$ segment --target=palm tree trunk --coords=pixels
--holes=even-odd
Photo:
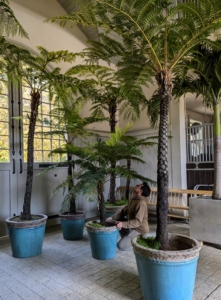
[[[159,91],[161,100],[160,109],[159,137],[158,138],[158,155],[157,178],[157,187],[158,191],[157,196],[157,225],[156,240],[161,243],[161,249],[166,251],[169,247],[167,227],[168,201],[168,183],[169,179],[168,170],[168,142],[167,144],[168,136],[168,120],[169,104],[172,98],[172,81],[171,74],[163,71],[158,74],[156,78],[159,86]]]
[[[29,129],[28,134],[27,163],[27,170],[26,185],[24,198],[23,211],[21,219],[24,220],[30,220],[31,218],[31,195],[32,193],[33,175],[34,151],[34,140],[35,128],[38,114],[38,110],[40,103],[40,95],[39,91],[32,91],[31,94],[31,110],[29,118]]]
[[[130,178],[128,178],[126,182],[125,195],[125,197],[128,201],[129,199],[130,185]],[[131,159],[127,159],[127,169],[130,170],[131,168]]]
[[[110,104],[109,107],[110,126],[111,133],[115,133],[115,129],[117,121],[116,120],[117,105],[115,103],[114,105]],[[110,185],[109,198],[109,202],[111,203],[115,203],[115,199],[116,181],[116,177],[114,172],[113,171],[110,175]],[[116,165],[116,164],[114,161],[111,165],[111,168],[115,169]]]
[[[68,191],[70,192],[72,189],[74,185],[72,177],[72,163],[69,162],[72,160],[72,155],[70,154],[68,154],[68,176],[69,180],[68,185]],[[74,214],[75,212],[76,214],[76,206],[75,197],[73,194],[72,197],[70,201],[70,213]]]
[[[213,199],[221,200],[221,152],[221,134],[220,115],[220,107],[219,102],[213,106],[214,112],[214,185],[213,189],[212,198]]]
[[[104,193],[103,195],[104,189],[104,185],[102,181],[99,181],[97,185],[98,201],[99,212],[100,218],[100,224],[104,225],[105,227],[106,221],[106,213],[105,206]]]

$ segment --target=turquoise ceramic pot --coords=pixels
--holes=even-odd
[[[32,215],[37,218],[36,220],[21,222],[13,221],[17,217],[8,218],[6,221],[8,228],[9,235],[13,257],[20,258],[26,258],[35,256],[40,254],[42,250],[43,243],[45,231],[46,223],[48,217],[45,215]]]
[[[145,300],[192,300],[198,259],[200,250],[202,245],[196,240],[185,236],[177,235],[171,235],[170,239],[179,244],[180,243],[187,245],[189,249],[177,251],[165,251],[146,248],[139,245],[136,242],[137,237],[132,239],[132,243],[134,250],[143,296]]]
[[[87,230],[89,238],[92,255],[93,258],[101,260],[108,260],[114,258],[116,254],[116,247],[118,239],[119,233],[119,232],[116,228],[116,226],[105,227],[103,228],[99,228],[91,226],[90,225],[91,222],[87,222],[86,225]]]
[[[83,211],[79,211],[74,214],[66,213],[58,215],[60,216],[60,217],[63,235],[63,238],[66,240],[77,240],[82,238],[83,237],[83,233],[85,221],[85,214]]]

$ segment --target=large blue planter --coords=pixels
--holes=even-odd
[[[165,251],[146,248],[139,245],[136,242],[137,237],[132,239],[132,243],[134,250],[143,296],[145,300],[192,300],[198,259],[201,245],[197,240],[181,235],[172,235],[169,237],[179,244],[180,243],[188,245],[191,249],[175,251]]]
[[[8,218],[6,221],[8,228],[9,235],[13,257],[20,258],[26,258],[35,256],[40,254],[42,250],[46,224],[47,219],[47,215],[33,215],[38,218],[36,220],[19,222],[13,220],[17,217]]]
[[[89,238],[92,255],[93,258],[101,260],[108,260],[114,258],[116,254],[116,247],[118,239],[119,233],[119,232],[116,228],[116,226],[105,227],[103,228],[99,228],[91,226],[90,225],[91,222],[87,222],[86,225],[87,230]]]
[[[85,220],[85,214],[83,211],[79,211],[74,214],[67,213],[58,215],[60,216],[60,217],[63,235],[63,238],[66,240],[77,240],[82,238],[83,237],[83,233]]]

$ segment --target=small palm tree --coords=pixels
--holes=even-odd
[[[118,1],[108,0],[80,0],[75,3],[77,3],[79,11],[74,13],[70,16],[67,15],[53,18],[52,21],[60,20],[62,27],[68,22],[74,24],[80,24],[84,26],[95,26],[103,29],[107,38],[107,44],[103,43],[103,56],[117,57],[119,61],[117,65],[120,69],[118,73],[121,79],[125,81],[124,92],[126,96],[134,91],[141,90],[142,85],[146,86],[155,80],[158,86],[158,94],[160,97],[160,112],[158,154],[157,181],[158,192],[157,199],[157,229],[156,240],[161,243],[161,247],[165,250],[169,248],[169,244],[167,228],[168,198],[168,186],[169,182],[168,165],[168,154],[167,133],[169,105],[172,98],[173,76],[183,68],[182,62],[184,58],[190,56],[193,49],[197,44],[202,43],[206,45],[216,44],[217,43],[208,38],[221,29],[221,0],[200,0],[196,1],[188,0],[174,5],[171,0],[122,0]],[[114,32],[122,40],[118,42],[108,36],[110,32]]]
[[[139,179],[143,181],[148,181],[151,183],[156,183],[150,179],[140,175],[135,170],[129,170],[124,166],[119,165],[112,169],[111,164],[115,161],[120,161],[129,158],[134,161],[145,163],[140,157],[142,154],[140,150],[134,147],[128,148],[125,144],[121,142],[122,136],[125,134],[129,127],[122,131],[117,125],[116,132],[110,134],[110,138],[105,142],[102,141],[87,145],[81,148],[70,144],[68,148],[69,153],[78,157],[72,162],[79,166],[79,171],[76,175],[77,183],[72,189],[71,193],[77,194],[81,192],[86,195],[88,199],[93,200],[97,199],[98,200],[100,215],[100,223],[105,226],[106,220],[105,210],[104,187],[105,183],[109,180],[109,176],[113,171],[116,176],[128,178]]]
[[[44,135],[56,136],[60,136],[63,140],[64,144],[59,148],[55,149],[51,151],[50,155],[57,154],[64,155],[68,158],[64,161],[67,166],[67,178],[57,186],[53,193],[53,195],[61,188],[68,186],[68,194],[66,195],[62,204],[61,213],[68,212],[72,214],[76,213],[76,199],[75,194],[71,192],[74,186],[74,180],[73,180],[76,175],[73,171],[73,163],[72,152],[68,152],[77,137],[83,138],[87,138],[89,136],[96,136],[92,131],[87,128],[87,126],[97,122],[103,122],[107,118],[99,117],[92,117],[94,116],[83,118],[80,115],[80,109],[82,105],[78,105],[84,100],[81,95],[80,97],[76,98],[74,102],[70,102],[70,98],[68,101],[62,101],[58,100],[58,106],[50,112],[51,119],[55,120],[55,122],[51,122],[43,119],[43,122],[48,124],[49,122],[53,129],[54,130],[44,133]],[[57,164],[46,169],[42,174],[60,165],[64,165],[62,164]],[[87,84],[86,89],[90,87]]]
[[[221,199],[221,188],[220,184],[221,180],[221,135],[220,112],[221,90],[221,42],[219,42],[219,48],[214,49],[210,47],[206,47],[203,45],[199,45],[195,50],[192,60],[187,60],[182,74],[176,79],[174,87],[174,93],[176,96],[180,96],[188,92],[193,93],[197,96],[202,96],[204,102],[207,107],[212,107],[214,114],[214,183],[212,197],[214,199]]]

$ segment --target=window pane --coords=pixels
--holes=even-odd
[[[43,162],[42,151],[34,151],[34,161],[37,162]]]
[[[0,107],[4,108],[8,108],[8,96],[0,95]]]
[[[3,135],[9,135],[9,123],[4,122],[0,122],[0,133]]]
[[[23,112],[30,112],[30,100],[24,99],[23,100]],[[25,115],[27,115],[26,113]]]
[[[22,86],[22,98],[29,99],[31,99],[31,94],[30,96],[31,92],[31,89],[30,88],[26,86]]]
[[[49,115],[51,109],[49,104],[47,103],[42,102],[41,109],[42,107],[41,112],[41,113],[45,115]]]
[[[41,101],[45,103],[49,103],[50,102],[49,97],[49,93],[45,91],[43,93],[42,91]]]
[[[59,140],[52,140],[52,148],[53,150],[57,148],[59,148]]]
[[[1,150],[0,148],[0,162],[9,162],[9,150]]]
[[[44,139],[43,142],[43,149],[45,150],[49,150],[50,152],[51,148],[51,141],[48,139]]]
[[[9,149],[9,136],[1,136],[0,143],[0,149]]]
[[[46,162],[50,162],[51,161],[51,157],[49,155],[50,151],[43,151],[43,161]]]
[[[9,118],[8,111],[8,109],[1,108],[0,119],[0,121],[8,122]]]
[[[42,139],[35,138],[34,141],[34,149],[37,150],[42,149]]]

